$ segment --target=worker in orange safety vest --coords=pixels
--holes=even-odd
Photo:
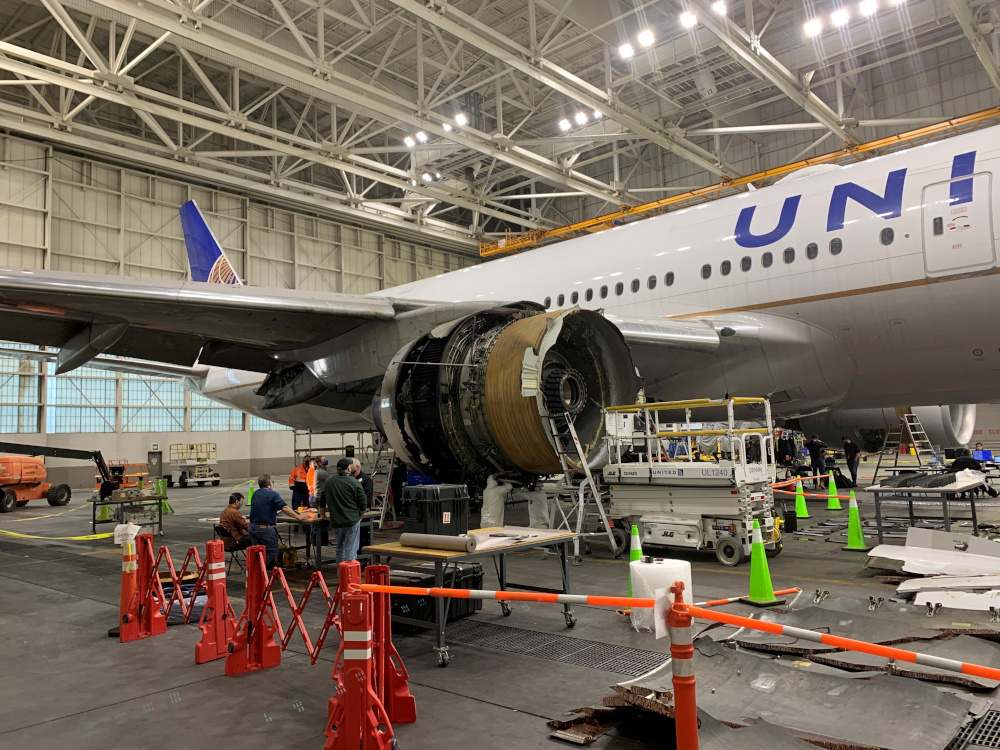
[[[305,506],[311,506],[315,504],[315,464],[311,456],[303,456],[302,463],[293,469],[289,478],[289,486],[292,492],[291,505],[295,509]]]

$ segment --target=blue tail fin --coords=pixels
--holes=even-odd
[[[183,204],[179,209],[191,271],[192,280],[196,281],[234,285],[243,285],[231,264],[194,201],[190,200]]]

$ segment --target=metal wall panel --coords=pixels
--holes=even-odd
[[[48,244],[48,226],[49,196],[48,161],[51,151],[43,146],[0,135],[0,164],[4,164],[0,176],[0,256],[10,261],[4,264],[30,268],[43,268]]]

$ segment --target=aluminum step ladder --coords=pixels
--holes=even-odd
[[[892,451],[893,458],[892,469],[899,468],[900,447],[904,444],[912,446],[917,459],[918,468],[930,463],[935,454],[934,450],[918,417],[910,412],[899,416],[898,422],[887,431],[872,480],[876,485],[882,463],[886,458],[887,451]]]
[[[390,480],[395,456],[394,452],[386,440],[381,440],[378,444],[378,449],[370,472],[373,482],[373,497],[380,512],[377,522],[379,530],[398,528],[402,527],[402,521],[396,517],[395,508],[391,496]],[[391,516],[391,521],[386,519],[387,515]]]
[[[580,552],[580,539],[606,535],[613,553],[617,557],[624,548],[615,538],[612,525],[607,515],[602,495],[593,476],[570,414],[566,413],[560,415],[548,415],[550,430],[557,448],[556,452],[565,478],[564,487],[577,496],[568,514],[564,509],[557,492],[554,504],[562,517],[561,523],[555,527],[574,531],[578,535],[574,541],[573,564],[578,565],[583,561]],[[594,519],[602,530],[588,532],[584,530],[588,519]],[[584,479],[577,484],[576,473],[584,473]],[[580,469],[573,465],[573,457],[579,462]]]

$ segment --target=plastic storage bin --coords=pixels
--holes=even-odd
[[[432,623],[434,619],[435,600],[429,596],[393,595],[391,599],[391,614]],[[429,588],[434,587],[434,563],[421,563],[390,571],[390,585]],[[483,589],[484,575],[482,565],[475,563],[461,563],[456,568],[450,564],[444,578],[444,588]],[[449,622],[471,614],[482,609],[483,604],[482,600],[465,599],[451,599],[447,618]],[[420,628],[400,623],[393,623],[392,628],[394,633],[406,634],[418,632]],[[452,586],[453,573],[455,581]]]
[[[467,487],[463,485],[440,485],[405,486],[402,496],[403,531],[407,533],[415,533],[449,535],[460,535],[468,532],[470,500]]]

